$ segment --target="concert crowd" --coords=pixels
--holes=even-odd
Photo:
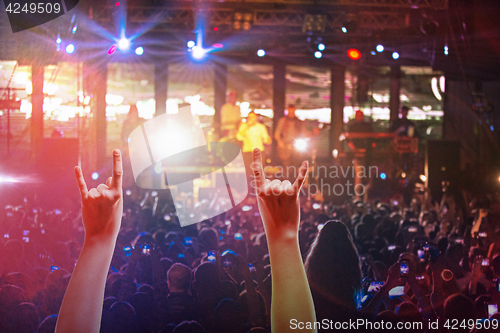
[[[401,194],[383,198],[369,196],[363,201],[351,199],[341,203],[312,201],[300,196],[300,223],[298,229],[298,243],[314,305],[319,331],[404,331],[395,328],[402,322],[407,332],[489,332],[498,329],[499,313],[495,314],[500,302],[500,222],[500,196],[496,192],[471,199],[467,193],[445,194],[439,202],[417,191],[406,203]],[[123,214],[105,283],[100,333],[142,333],[193,332],[262,333],[271,331],[271,299],[278,286],[271,285],[271,272],[283,269],[276,260],[271,263],[268,242],[256,196],[250,196],[234,209],[200,223],[180,228],[174,208],[187,214],[205,214],[195,208],[187,213],[186,207],[174,206],[164,193],[130,188],[123,190]],[[84,243],[84,231],[80,206],[51,209],[39,206],[34,198],[27,195],[22,204],[2,206],[0,227],[1,231],[0,332],[33,333],[54,332],[65,293]],[[373,323],[384,323],[385,328],[378,329],[369,326],[355,327],[343,324],[361,319]],[[286,324],[298,331],[309,324],[297,320]],[[86,272],[86,283],[93,284],[93,272]],[[305,299],[293,299],[300,308]],[[439,321],[435,328],[428,323]]]

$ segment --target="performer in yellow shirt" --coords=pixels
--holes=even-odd
[[[252,162],[252,158],[254,149],[257,148],[262,152],[262,161],[265,162],[265,154],[264,156],[265,149],[264,145],[269,145],[273,142],[270,136],[269,136],[267,128],[263,124],[258,122],[258,115],[252,111],[248,114],[246,123],[242,123],[236,136],[238,140],[243,142],[242,150],[247,174],[251,173],[251,169],[250,166]]]

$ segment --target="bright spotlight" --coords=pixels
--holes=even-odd
[[[194,59],[202,59],[204,57],[206,52],[203,48],[198,46],[194,46],[192,49],[192,55]]]
[[[341,29],[343,33],[347,33],[347,28],[346,27],[342,27]]]
[[[297,139],[294,144],[295,148],[299,151],[305,151],[307,148],[307,141],[303,139]]]
[[[317,50],[314,54],[315,57],[319,59],[320,58],[322,57],[322,52],[318,51]]]
[[[336,149],[335,148],[332,152],[333,157],[336,158],[338,157],[338,150]]]
[[[401,175],[401,178],[406,178],[406,174],[404,171]]]
[[[145,52],[144,51],[143,47],[137,47],[135,50],[136,55],[141,55]]]
[[[387,177],[388,176],[384,173],[381,173],[380,176],[381,179],[385,180]]]
[[[257,52],[257,54],[260,58],[261,57],[265,56],[265,50],[261,49],[260,48]]]
[[[318,50],[320,51],[324,51],[325,49],[325,45],[323,43],[319,43],[321,44],[318,44]]]
[[[396,60],[396,58],[397,60],[400,56],[398,52],[393,52],[392,54],[392,58]]]
[[[118,43],[118,48],[123,51],[128,49],[130,46],[130,42],[129,40],[125,38],[121,38]]]
[[[426,176],[422,174],[422,175],[419,176],[420,180],[424,182],[428,179],[427,178]]]
[[[370,55],[376,55],[376,52],[374,51],[369,52],[372,54]]]
[[[76,24],[73,26],[72,33],[75,34],[77,30],[77,26]]]
[[[0,183],[15,183],[19,181],[14,178],[15,177],[5,176],[0,176]]]
[[[193,48],[195,46],[195,42],[193,41],[188,41],[187,44],[188,49],[189,48]]]
[[[376,51],[380,53],[384,51],[384,46],[380,44],[379,43],[376,47]]]
[[[97,172],[93,172],[91,176],[91,177],[93,180],[97,180],[99,178],[99,174]]]
[[[66,52],[70,54],[72,54],[75,50],[75,46],[72,44],[70,44],[66,46]]]

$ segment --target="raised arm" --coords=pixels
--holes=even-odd
[[[85,232],[84,244],[65,294],[57,322],[56,333],[99,333],[104,293],[105,283],[120,226],[123,210],[122,187],[122,160],[120,151],[116,149],[113,153],[113,174],[106,182],[88,191],[81,168],[75,166],[75,175],[81,195],[82,205],[82,216]]]
[[[271,331],[279,333],[284,332],[293,332],[291,325],[292,320],[299,322],[315,322],[315,312],[312,298],[305,272],[299,247],[298,236],[298,230],[300,217],[299,194],[307,172],[308,164],[304,161],[299,171],[299,176],[293,184],[286,180],[282,182],[278,180],[269,181],[265,179],[262,164],[260,150],[254,149],[252,167],[254,174],[254,185],[257,197],[259,210],[263,221],[267,237],[272,275]],[[301,332],[315,332],[315,329],[307,330]]]

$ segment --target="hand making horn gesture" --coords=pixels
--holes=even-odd
[[[287,239],[296,239],[297,235],[300,217],[300,212],[299,195],[303,184],[307,174],[308,166],[308,162],[304,161],[299,169],[298,176],[293,185],[287,180],[282,181],[278,180],[271,181],[265,178],[261,158],[261,154],[260,150],[256,149],[253,153],[253,159],[252,168],[254,176],[254,185],[256,192],[259,210],[261,214],[268,239],[276,237]]]
[[[88,190],[80,167],[75,167],[75,175],[81,195],[82,207],[82,217],[85,230],[85,237],[86,241],[96,240],[107,241],[105,240],[115,239],[120,227],[123,208],[122,174],[123,174],[121,153],[117,148],[113,152],[113,162],[112,177],[108,178],[105,184],[101,184],[94,188]]]
[[[315,322],[315,311],[311,294],[303,264],[298,241],[298,233],[300,218],[299,194],[307,174],[308,162],[303,162],[299,170],[299,175],[293,184],[286,180],[282,182],[278,180],[269,181],[265,179],[261,158],[260,149],[254,149],[252,168],[255,180],[252,184],[255,188],[260,212],[266,233],[270,257],[272,284],[271,319],[271,331],[280,333],[285,332],[294,332],[293,322]],[[304,329],[300,332],[315,332],[315,329]]]
[[[112,177],[108,178],[105,184],[100,184],[96,188],[88,189],[80,167],[75,167],[75,175],[81,196],[82,208],[82,218],[85,231],[85,236],[83,246],[64,297],[57,321],[56,333],[98,333],[100,329],[105,284],[122,218],[123,208],[122,179],[123,170],[121,153],[117,148],[113,153],[113,162]]]

